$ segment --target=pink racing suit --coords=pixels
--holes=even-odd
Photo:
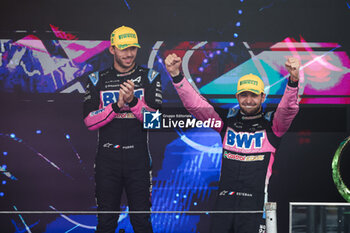
[[[272,170],[275,153],[280,143],[281,137],[286,133],[290,126],[299,109],[297,98],[298,90],[298,83],[294,83],[289,80],[283,96],[275,112],[261,112],[252,116],[246,116],[236,109],[216,109],[210,104],[196,91],[192,87],[190,83],[180,75],[173,78],[174,85],[186,109],[195,117],[199,120],[205,121],[209,118],[221,121],[221,126],[214,129],[221,134],[223,148],[222,157],[222,163],[217,200],[216,201],[215,210],[220,211],[250,211],[263,210],[264,204],[267,200],[267,189]],[[247,232],[264,232],[265,224],[261,214],[215,214],[212,219],[211,232],[232,232],[236,233]]]

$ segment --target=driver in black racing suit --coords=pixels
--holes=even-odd
[[[109,50],[114,56],[114,66],[105,71],[90,73],[84,100],[84,122],[89,130],[98,130],[98,145],[95,166],[96,199],[98,211],[116,211],[120,210],[121,195],[124,188],[126,193],[130,210],[137,211],[149,211],[151,206],[152,177],[151,172],[151,159],[148,149],[148,132],[142,129],[143,110],[153,111],[160,108],[162,101],[161,79],[159,73],[151,69],[146,69],[135,64],[135,59],[139,46],[135,30],[128,27],[122,26],[113,31]],[[96,233],[114,233],[117,226],[118,214],[98,214],[98,223]],[[137,214],[129,216],[135,233],[153,232],[149,214]]]

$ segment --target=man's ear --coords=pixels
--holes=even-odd
[[[115,54],[114,49],[114,47],[112,46],[109,47],[109,51],[113,56]]]
[[[262,104],[264,102],[266,98],[266,94],[264,93],[262,93]]]

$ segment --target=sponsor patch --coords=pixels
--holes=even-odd
[[[99,72],[93,72],[95,73],[91,73],[89,76],[90,79],[94,86],[96,86],[97,82],[98,84],[99,78]]]
[[[219,196],[236,196],[251,197],[253,196],[253,194],[244,192],[241,192],[231,191],[224,190],[220,192]]]
[[[246,162],[263,161],[264,159],[264,155],[245,155],[233,154],[229,152],[225,151],[224,154],[224,158]]]
[[[122,113],[116,113],[116,114],[115,118],[122,119],[129,119],[136,118],[134,114],[130,112],[124,112]]]
[[[141,81],[141,76],[136,77],[138,78],[132,79],[130,80],[134,83],[140,83]]]
[[[223,196],[227,194],[229,192],[225,190],[224,190],[220,192],[219,196]]]
[[[114,145],[110,143],[106,143],[102,146],[105,148],[109,148]]]
[[[136,35],[133,33],[125,33],[127,34],[123,34],[119,35],[119,39],[122,40],[120,39],[131,38],[136,38]]]
[[[148,76],[149,82],[152,83],[159,73],[156,71],[151,69],[150,71],[149,69]]]
[[[252,84],[253,85],[258,86],[258,82],[254,80],[244,80],[240,82],[240,85],[248,84]]]
[[[104,111],[105,111],[104,107],[103,109],[100,109],[96,111],[90,113],[90,116],[93,116],[99,114]]]
[[[232,128],[228,127],[226,132],[225,139],[226,137],[225,144],[226,146],[239,148],[244,149],[253,149],[262,148],[263,139],[265,138],[265,131],[257,131],[253,133],[245,132],[235,132]]]
[[[119,90],[110,90],[106,91],[101,91],[100,94],[103,108],[109,105],[110,104],[115,103],[118,101],[119,97]],[[144,96],[144,89],[142,88],[140,89],[138,89],[134,90],[134,93],[135,97],[142,100]]]
[[[134,145],[126,145],[128,146],[124,146],[121,148],[125,150],[132,149],[134,148]]]
[[[267,112],[264,116],[265,119],[269,121],[271,121],[272,116],[273,112],[274,111],[269,111],[271,112]]]
[[[230,118],[236,116],[239,111],[239,110],[234,108],[230,108],[228,113],[227,118]]]

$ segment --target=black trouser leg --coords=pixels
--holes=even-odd
[[[152,185],[151,176],[151,171],[150,160],[147,153],[143,150],[133,149],[135,150],[129,150],[126,156],[128,161],[129,166],[127,166],[125,173],[125,180],[126,192],[128,201],[129,209],[132,211],[150,211],[151,205],[151,189]],[[152,233],[153,231],[151,223],[150,214],[130,214],[130,220],[132,225],[135,233]]]
[[[109,154],[105,153],[97,156],[95,166],[96,198],[98,211],[120,211],[120,204],[123,187],[123,184],[121,172],[120,162],[116,161],[118,154]],[[98,223],[96,233],[114,233],[117,226],[119,214],[98,214]]]

